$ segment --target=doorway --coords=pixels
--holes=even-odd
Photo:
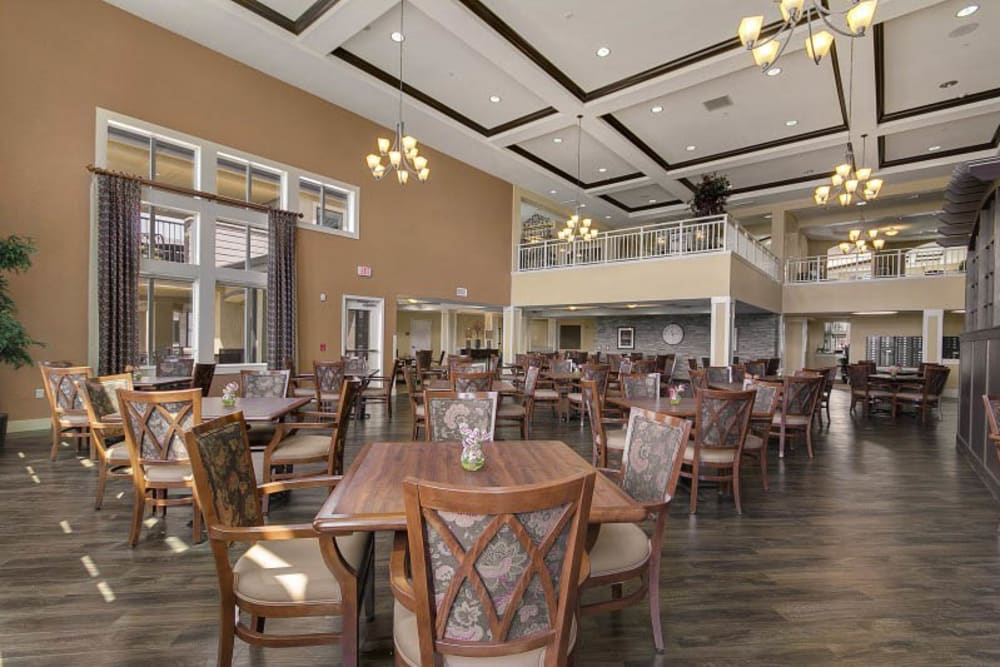
[[[384,313],[384,299],[344,295],[343,300],[342,327],[342,355],[362,358],[366,359],[368,370],[377,371],[381,374],[382,366],[383,329]]]
[[[431,320],[419,319],[412,319],[410,322],[410,355],[415,358],[417,350],[432,350],[432,324]]]

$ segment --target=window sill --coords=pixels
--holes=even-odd
[[[351,232],[343,230],[338,230],[320,226],[310,223],[303,223],[296,223],[299,229],[319,232],[331,235],[354,239],[358,239],[360,235],[356,232]]]

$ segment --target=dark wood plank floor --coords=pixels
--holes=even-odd
[[[703,489],[697,517],[688,517],[686,491],[680,491],[668,526],[661,589],[667,653],[655,656],[645,607],[583,619],[577,653],[578,665],[725,664],[812,665],[947,665],[1000,663],[1000,557],[995,529],[999,507],[954,448],[955,403],[946,404],[944,419],[922,428],[914,417],[850,419],[844,393],[836,392],[833,425],[817,435],[814,461],[800,447],[781,463],[772,457],[771,492],[762,492],[756,469],[744,473],[744,516],[736,516],[731,500]],[[214,665],[217,633],[216,580],[207,544],[190,545],[189,511],[172,508],[166,520],[147,527],[136,550],[126,546],[131,498],[124,483],[110,482],[103,511],[91,509],[96,473],[66,447],[55,464],[48,461],[47,433],[10,436],[0,461],[0,665]],[[391,665],[391,597],[385,581],[387,541],[379,538],[378,618],[365,627],[364,665]],[[338,648],[251,649],[237,640],[237,665],[340,665]],[[349,462],[363,441],[375,439],[408,439],[409,419],[405,400],[397,400],[397,417],[390,426],[378,406],[370,419],[352,426],[347,456]],[[590,452],[584,428],[558,422],[541,409],[534,436],[565,440],[583,452]],[[299,492],[287,505],[274,509],[272,521],[309,520],[322,499],[321,492]]]

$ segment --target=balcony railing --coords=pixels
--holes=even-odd
[[[800,258],[789,258],[785,264],[785,282],[790,283],[804,283],[920,277],[960,273],[964,273],[967,250],[962,248],[925,247],[921,248],[888,250],[879,252],[852,253],[847,255],[828,255]]]
[[[766,247],[762,245],[727,215],[718,215],[609,231],[594,240],[569,242],[553,240],[521,244],[518,249],[517,272],[548,270],[578,266],[615,263],[713,253],[733,252],[743,257],[777,281],[781,278],[780,264]]]

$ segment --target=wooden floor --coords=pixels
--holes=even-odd
[[[744,516],[736,515],[730,498],[719,498],[713,489],[703,490],[696,518],[687,515],[687,491],[680,491],[668,525],[661,588],[667,655],[655,656],[645,607],[583,619],[577,651],[577,665],[738,664],[966,665],[1000,663],[1000,557],[995,529],[1000,508],[954,449],[955,403],[946,403],[944,419],[924,428],[911,416],[850,419],[844,393],[835,392],[833,426],[817,435],[814,461],[799,447],[783,463],[772,457],[771,492],[763,493],[756,469],[744,472]],[[206,544],[190,546],[189,511],[172,508],[165,522],[147,527],[136,550],[126,546],[131,498],[124,483],[110,482],[103,511],[91,509],[96,474],[67,446],[54,464],[48,461],[47,433],[10,436],[0,460],[0,665],[212,665],[216,659],[217,613],[215,570]],[[379,540],[377,620],[365,626],[364,665],[391,665],[391,598],[385,576],[387,541]],[[340,665],[338,648],[252,649],[237,640],[237,665]],[[408,439],[409,417],[405,400],[397,400],[397,417],[390,426],[378,406],[369,420],[352,424],[347,455],[349,462],[365,439]],[[541,409],[534,436],[561,439],[589,454],[585,430],[577,423],[561,424]],[[323,496],[303,491],[272,513],[272,522],[309,520]]]

